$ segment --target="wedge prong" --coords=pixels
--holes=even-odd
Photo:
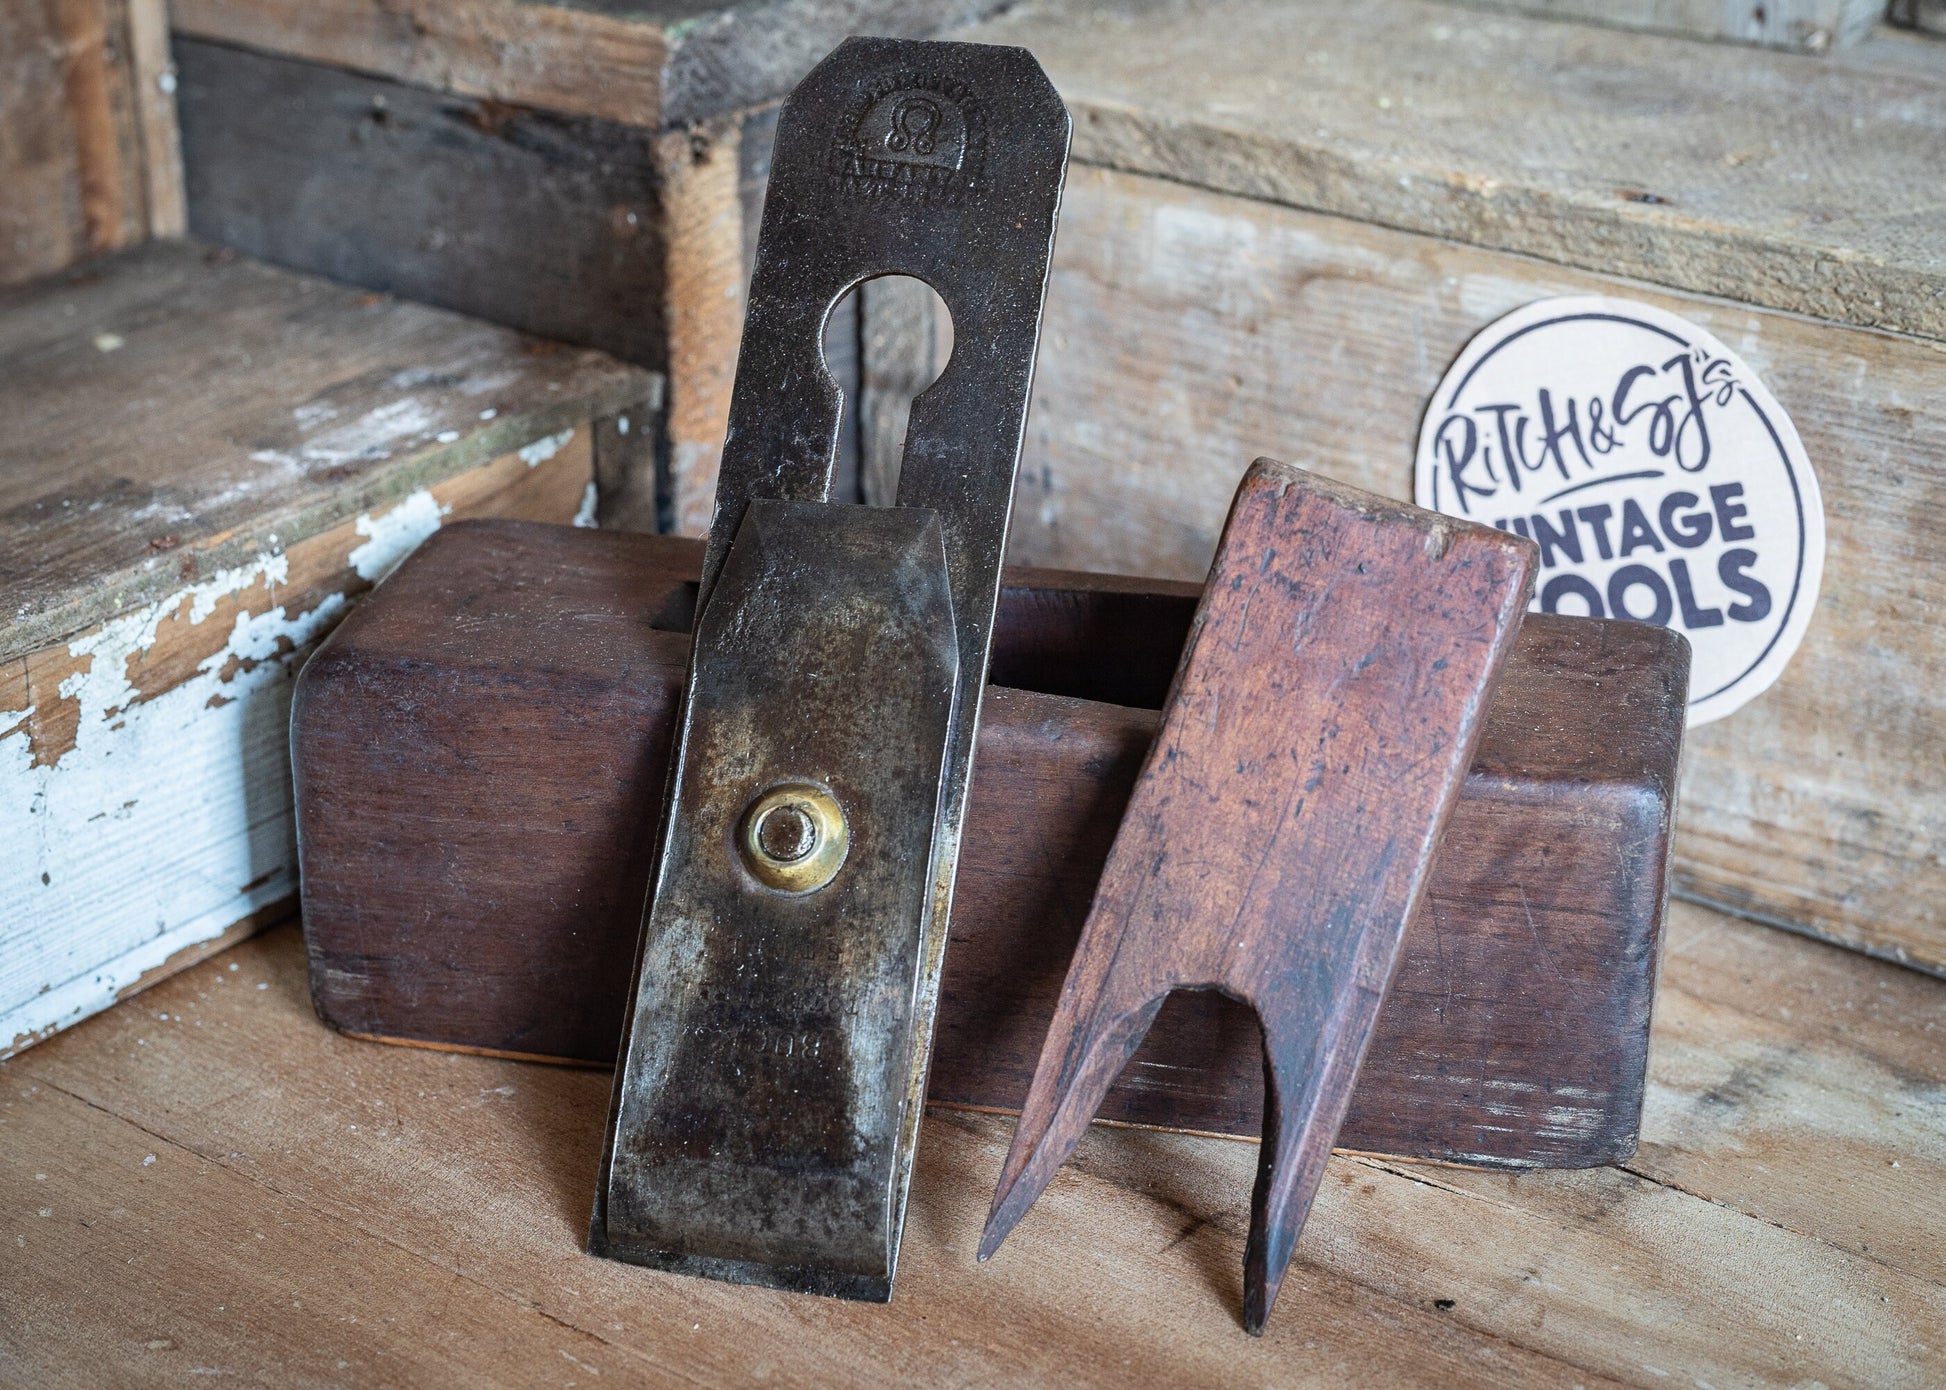
[[[1083,1022],[1078,991],[1066,990],[1050,1031],[1003,1170],[980,1242],[978,1260],[990,1258],[1074,1150],[1109,1089],[1145,1037],[1166,996],[1167,989],[1143,1002],[1111,1011],[1094,1008]]]

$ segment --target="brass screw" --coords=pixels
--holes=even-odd
[[[841,808],[828,791],[807,783],[786,783],[773,787],[754,800],[742,818],[738,837],[741,853],[754,876],[767,887],[798,894],[813,892],[830,882],[844,863],[849,847],[848,824]]]

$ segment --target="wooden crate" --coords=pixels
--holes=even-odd
[[[567,349],[381,295],[346,289],[191,244],[159,242],[0,296],[0,589],[8,598],[0,619],[0,1057],[229,942],[288,905],[296,886],[287,733],[290,680],[310,649],[355,599],[449,517],[592,518],[604,447],[653,426],[658,379],[592,351]]]
[[[1824,485],[1831,535],[1821,612],[1783,682],[1736,718],[1696,731],[1685,786],[1676,882],[1687,895],[1933,969],[1946,969],[1946,936],[1929,904],[1946,886],[1936,644],[1928,583],[1946,431],[1925,409],[1946,341],[1946,235],[1928,201],[1946,131],[1946,44],[1883,29],[1818,59],[1478,11],[1425,0],[1379,0],[1352,25],[1324,3],[1080,5],[1042,0],[954,35],[1030,47],[1075,110],[1076,140],[1010,555],[1017,562],[1199,577],[1236,476],[1256,453],[1284,456],[1376,490],[1406,495],[1419,416],[1440,373],[1471,334],[1516,305],[1553,293],[1620,292],[1677,310],[1738,348],[1791,409]],[[423,0],[409,41],[375,0],[187,0],[176,9],[192,199],[200,229],[278,258],[596,343],[671,373],[667,432],[605,505],[604,521],[697,533],[708,517],[776,95],[835,36],[829,11],[681,26],[547,4],[508,7]],[[834,353],[834,369],[858,403],[844,449],[866,500],[889,498],[907,401],[951,349],[911,295],[872,285],[852,367]],[[977,11],[888,5],[840,24],[912,33]],[[423,188],[392,204],[409,171]]]
[[[711,509],[777,100],[849,33],[921,36],[996,10],[1001,0],[866,0],[841,6],[778,0],[668,15],[568,3],[418,0],[403,23],[396,5],[376,0],[180,0],[173,6],[191,226],[196,235],[281,264],[404,295],[609,353],[667,375],[666,429],[628,487],[604,497],[603,525],[701,532]]]
[[[1025,5],[965,36],[1033,49],[1075,113],[1075,138],[1009,553],[1019,563],[1199,578],[1208,563],[1232,488],[1252,456],[1269,453],[1389,495],[1410,496],[1416,434],[1433,387],[1468,338],[1506,311],[1549,294],[1615,293],[1667,307],[1701,324],[1746,357],[1791,411],[1823,485],[1830,535],[1820,610],[1781,683],[1733,717],[1691,732],[1678,825],[1678,893],[1936,971],[1946,972],[1946,649],[1938,634],[1938,578],[1946,513],[1946,417],[1933,408],[1946,365],[1946,229],[1933,206],[1946,136],[1946,43],[1889,31],[1835,56],[1802,57],[1389,0],[1362,7],[1356,24],[1323,3],[1196,5]],[[910,346],[874,357],[873,344],[925,342],[931,329],[882,317],[867,322],[864,396],[910,390]],[[896,456],[903,415],[867,411],[866,458]]]

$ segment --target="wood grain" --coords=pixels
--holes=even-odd
[[[1261,6],[1246,0],[1121,0],[1104,6],[1033,0],[967,32],[970,39],[1030,47],[1075,113],[1074,160],[1374,223],[1840,322],[1946,338],[1946,235],[1932,205],[1934,153],[1946,139],[1946,85],[1902,72],[1514,16],[1468,14],[1428,0],[1376,0],[1350,25],[1327,0]]]
[[[7,1076],[0,1097],[10,1142],[3,1181],[13,1197],[34,1205],[9,1211],[7,1268],[33,1277],[9,1282],[8,1375],[60,1387],[242,1376],[292,1386],[553,1383],[601,1354],[599,1338],[554,1323],[544,1312],[483,1291],[475,1301],[450,1298],[451,1276],[441,1280],[414,1252],[372,1236],[349,1241],[333,1217],[57,1090]],[[371,1288],[420,1291],[387,1313],[367,1302]],[[195,1303],[142,1296],[143,1287],[196,1292]],[[357,1277],[318,1256],[327,1249],[356,1261]],[[439,1302],[423,1297],[430,1277],[450,1287]]]
[[[1419,417],[1441,373],[1471,335],[1516,306],[1550,294],[1616,293],[1680,312],[1738,349],[1791,412],[1824,490],[1829,536],[1821,609],[1780,684],[1731,719],[1698,729],[1689,744],[1677,854],[1678,891],[1934,970],[1946,970],[1946,931],[1933,905],[1946,890],[1946,779],[1941,778],[1946,652],[1938,638],[1932,577],[1946,513],[1946,420],[1922,407],[1946,362],[1941,345],[1731,305],[1149,179],[1077,167],[1069,178],[1011,540],[1015,562],[1197,577],[1207,564],[1226,502],[1245,459],[1265,453],[1294,458],[1359,487],[1408,498]]]
[[[1825,317],[1943,335],[1938,222],[1926,209],[1928,128],[1937,144],[1940,102],[1922,89],[1946,60],[1912,45],[1886,64],[1868,40],[1859,61],[1806,70],[1791,54],[1730,50],[1671,38],[1460,12],[1428,0],[1384,0],[1348,26],[1322,1],[1264,8],[1237,1],[1218,13],[1185,1],[1097,7],[1044,0],[972,30],[972,37],[1034,48],[1077,116],[1075,158]],[[182,32],[471,95],[654,128],[717,116],[779,97],[846,33],[910,35],[940,31],[992,8],[978,0],[891,0],[837,8],[791,0],[699,14],[489,0],[177,0],[175,20]],[[1797,34],[1798,6],[1788,3],[1740,9],[1764,31]]]
[[[0,287],[64,269],[83,258],[139,242],[149,229],[144,195],[143,130],[138,108],[139,63],[131,62],[130,4],[141,10],[153,0],[40,0],[7,6],[0,14],[0,187]]]
[[[1117,832],[1037,1065],[979,1249],[988,1259],[1067,1159],[1173,990],[1216,990],[1251,1007],[1261,1027],[1265,1091],[1263,1140],[1245,1262],[1244,1328],[1261,1336],[1350,1101],[1353,1084],[1480,736],[1491,694],[1531,596],[1538,551],[1519,539],[1350,489],[1269,459],[1256,460],[1239,485],[1158,731]]]
[[[1679,1187],[1621,1169],[1479,1180],[1444,1170],[1334,1157],[1283,1296],[1284,1313],[1259,1344],[1230,1325],[1254,1149],[1247,1144],[1097,1127],[1029,1219],[1032,1238],[976,1269],[971,1245],[1011,1127],[999,1118],[935,1110],[924,1124],[899,1297],[889,1308],[851,1305],[665,1276],[586,1258],[579,1248],[608,1094],[604,1075],[362,1044],[330,1033],[309,1014],[297,932],[275,930],[0,1068],[0,1247],[27,1255],[0,1262],[0,1290],[33,1330],[3,1343],[8,1376],[43,1385],[182,1378],[199,1366],[279,1385],[376,1381],[412,1386],[475,1381],[605,1384],[617,1377],[728,1383],[1224,1384],[1585,1385],[1925,1386],[1946,1375],[1946,1289],[1922,1261],[1946,1243],[1946,1071],[1927,1031],[1946,1008],[1946,985],[1913,973],[1681,905],[1673,917],[1644,1151],[1681,1143],[1689,1166]],[[1741,1032],[1759,1017],[1771,1042],[1767,1090],[1712,1096],[1749,1054]],[[1861,1210],[1904,1224],[1905,1241],[1883,1247],[1848,1223]],[[1900,1069],[1900,1090],[1872,1095],[1874,1057]],[[1885,1104],[1905,1110],[1910,1131],[1879,1128]],[[1699,1121],[1721,1137],[1697,1145]]]
[[[591,116],[658,131],[722,116],[781,97],[832,48],[851,34],[921,38],[994,12],[996,0],[852,0],[842,5],[796,0],[713,6],[662,0],[639,4],[475,0],[174,0],[174,23],[185,34],[378,75],[457,94]]]
[[[658,136],[656,142],[666,254],[667,371],[671,385],[667,417],[668,455],[666,494],[671,529],[687,536],[708,531],[729,414],[743,315],[746,284],[740,121],[730,118]],[[750,223],[746,233],[754,240],[756,223]]]
[[[1942,7],[1937,0],[1895,0],[1888,8],[1886,18],[1890,23],[1917,33],[1936,35],[1946,34],[1946,7]]]
[[[1548,0],[1462,0],[1472,7],[1707,40],[1724,40],[1817,55],[1861,40],[1886,13],[1879,0],[1769,0],[1758,6],[1735,0]]]
[[[597,422],[594,443],[598,490],[596,521],[601,528],[653,532],[659,529],[657,455],[661,441],[660,393],[642,409],[618,412]]]
[[[0,584],[9,602],[0,619],[1,662],[274,550],[271,535],[297,539],[405,497],[417,487],[655,395],[652,377],[595,353],[529,347],[519,335],[431,309],[345,289],[188,245],[156,243],[101,266],[83,278],[25,287],[0,296],[0,500]]]
[[[153,243],[68,278],[24,287],[0,298],[0,579],[10,598],[0,637],[0,1054],[86,1016],[296,891],[286,728],[295,669],[346,608],[446,517],[519,516],[566,522],[586,509],[594,475],[593,425],[607,412],[654,396],[655,379],[596,354],[529,348],[518,335],[179,244]]]
[[[1678,905],[1672,915],[1642,1144],[1627,1167],[1660,1184],[1701,1192],[1789,1229],[1810,1232],[1838,1248],[1946,1285],[1946,1244],[1932,1234],[1946,1225],[1946,1095],[1936,1075],[1946,1042],[1946,992],[1934,978],[1895,968],[1858,969],[1845,951],[1805,948],[1788,936],[1731,928],[1702,908]]]
[[[510,101],[639,125],[660,126],[666,44],[664,30],[589,6],[507,3],[502,0],[414,0],[404,5],[362,0],[320,5],[286,0],[172,0],[172,20],[179,34],[285,55],[493,101]]]
[[[151,237],[180,237],[188,230],[179,126],[175,105],[176,71],[170,49],[166,0],[127,0],[131,86],[140,129],[147,232]]]
[[[462,312],[554,340],[594,347],[655,371],[667,368],[665,195],[652,136],[613,122],[443,93],[209,43],[178,39],[180,114],[194,235],[283,266]]]
[[[741,332],[747,265],[766,172],[770,116],[735,114],[664,130],[413,87],[305,62],[181,39],[183,121],[198,235],[290,267],[472,314],[549,338],[597,348],[667,375],[664,427],[633,441],[637,456],[604,492],[604,524],[698,533],[707,526]],[[755,148],[744,150],[743,127],[753,124]]]

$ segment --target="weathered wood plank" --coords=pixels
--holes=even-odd
[[[175,106],[176,71],[171,54],[165,0],[127,0],[131,81],[140,130],[147,230],[151,237],[180,237],[186,232],[187,220],[179,130]]]
[[[661,125],[663,70],[669,56],[665,28],[587,6],[511,3],[506,0],[439,0],[401,5],[365,0],[318,4],[297,0],[172,0],[172,20],[176,33],[334,65],[464,95],[596,116],[637,125]]]
[[[1886,15],[1888,22],[1919,33],[1946,35],[1946,5],[1939,0],[1892,0]]]
[[[1033,0],[967,32],[975,40],[1023,45],[1034,51],[1075,113],[1074,159],[1125,170],[1833,320],[1946,338],[1946,229],[1936,209],[1938,151],[1946,146],[1946,85],[1897,72],[1523,17],[1462,13],[1428,0],[1373,0],[1351,24],[1326,0],[1290,0],[1270,7],[1243,0],[1120,0],[1104,6]]]
[[[515,516],[564,522],[595,513],[593,434],[631,409],[652,428],[656,379],[596,354],[566,351],[476,323],[178,244],[156,243],[71,276],[0,295],[0,583],[10,610],[0,617],[0,1055],[91,1013],[296,893],[287,730],[290,683],[298,663],[352,602],[448,516]]]
[[[381,75],[448,92],[587,115],[657,130],[718,117],[781,97],[832,48],[851,34],[922,38],[1000,9],[1000,0],[767,0],[752,4],[702,4],[689,0],[561,2],[552,0],[174,0],[174,23],[182,33]]]
[[[1381,1180],[1362,1173],[1368,1200],[1342,1213],[1338,1230],[1312,1257],[1326,1269],[1352,1262],[1378,1286],[1400,1299],[1450,1298],[1454,1321],[1496,1329],[1522,1346],[1637,1384],[1900,1387],[1923,1390],[1945,1373],[1946,1289],[1686,1193],[1611,1168],[1572,1173],[1540,1173],[1514,1191],[1479,1174],[1397,1169]]]
[[[1708,40],[1724,40],[1804,53],[1822,53],[1860,41],[1885,14],[1882,0],[1767,0],[1759,5],[1740,0],[1460,0],[1474,7]]]
[[[1514,257],[1109,171],[1071,170],[1010,542],[1014,562],[1201,577],[1227,500],[1249,458],[1286,457],[1370,490],[1408,498],[1418,421],[1440,374],[1473,333],[1513,307],[1548,294],[1607,293],[1637,297],[1688,316],[1739,350],[1792,413],[1824,490],[1830,537],[1820,612],[1780,684],[1736,715],[1691,734],[1676,849],[1679,891],[1935,970],[1946,970],[1946,928],[1935,906],[1946,892],[1946,787],[1940,729],[1946,726],[1946,649],[1938,635],[1937,538],[1946,528],[1946,419],[1925,409],[1946,366],[1946,348],[1930,341],[1850,329],[1649,288]]]
[[[1642,1148],[1623,1169],[1540,1174],[1510,1185],[1487,1173],[1412,1168],[1407,1174],[1469,1199],[1483,1224],[1541,1218],[1558,1232],[1530,1261],[1486,1282],[1441,1244],[1429,1269],[1417,1241],[1402,1242],[1382,1211],[1361,1211],[1356,1238],[1393,1249],[1403,1292],[1425,1279],[1472,1282],[1453,1315],[1517,1319],[1535,1328],[1535,1349],[1601,1348],[1597,1366],[1643,1364],[1710,1382],[1931,1386],[1946,1372],[1946,1240],[1946,1050],[1946,985],[1913,972],[1773,933],[1694,907],[1677,907],[1672,919]],[[1753,1272],[1739,1288],[1686,1281],[1609,1245],[1622,1231],[1677,1230],[1684,1260]],[[1653,1339],[1618,1338],[1606,1329],[1618,1296],[1656,1333]],[[1597,1292],[1580,1284],[1580,1269],[1603,1260],[1621,1263],[1624,1286]],[[1733,1301],[1742,1330],[1733,1347],[1706,1331]],[[1682,1200],[1684,1193],[1708,1199],[1700,1210]]]
[[[288,732],[292,682],[305,659],[351,604],[447,519],[504,516],[567,522],[585,509],[593,481],[592,432],[585,423],[420,488],[391,508],[378,507],[318,534],[276,543],[255,558],[0,669],[0,983],[0,1056],[7,1055],[196,959],[196,948],[250,919],[274,919],[298,890]]]
[[[1946,1281],[1946,1077],[1946,987],[1931,977],[1755,927],[1700,907],[1679,905],[1672,910],[1642,1144],[1626,1167],[1652,1180],[1682,1188],[1941,1286]]]
[[[666,437],[640,437],[625,487],[605,490],[606,520],[653,531],[660,513],[674,528],[698,533],[707,526],[740,334],[745,279],[747,172],[741,152],[743,117],[730,116],[662,132],[443,93],[209,43],[180,39],[184,128],[198,235],[296,269],[450,308],[564,342],[590,346],[667,374]]]
[[[408,1322],[493,1291],[601,1342],[600,1367],[652,1364],[666,1377],[706,1383],[892,1384],[1210,1383],[1235,1377],[1280,1381],[1296,1359],[1360,1368],[1397,1385],[1559,1385],[1565,1367],[1452,1324],[1434,1310],[1375,1300],[1354,1281],[1314,1276],[1264,1343],[1244,1342],[1179,1237],[1183,1216],[1171,1202],[1114,1184],[1064,1182],[1047,1207],[1068,1230],[1058,1249],[1025,1253],[1003,1279],[972,1264],[978,1214],[1008,1126],[987,1116],[925,1126],[897,1300],[888,1307],[844,1303],[665,1275],[587,1257],[581,1248],[607,1101],[606,1075],[357,1043],[319,1026],[304,1001],[302,948],[294,931],[280,928],[7,1065],[7,1076],[84,1099],[217,1170],[231,1172],[334,1225],[337,1241],[314,1241],[296,1257],[370,1295],[333,1315]],[[1230,1163],[1255,1158],[1252,1146],[1205,1140],[1181,1152],[1187,1171],[1166,1181],[1225,1191]],[[358,1262],[372,1237],[419,1258],[420,1277],[375,1287]],[[105,1276],[92,1302],[177,1307],[178,1290],[126,1286]],[[1072,1305],[1075,1261],[1101,1269],[1105,1280],[1082,1317]],[[36,1186],[27,1172],[0,1168],[9,1213],[28,1206]],[[164,1334],[193,1347],[199,1320],[180,1316]],[[423,1377],[440,1363],[436,1342],[423,1348]],[[256,1373],[276,1380],[277,1349]],[[1198,1300],[1191,1318],[1180,1312],[1184,1293]],[[89,1196],[116,1181],[103,1172]],[[389,1346],[389,1327],[367,1334]]]
[[[1946,1066],[1946,987],[1927,976],[1741,925],[1699,907],[1672,907],[1642,1140],[1626,1167],[1659,1183],[1689,1190],[1945,1286],[1946,1282]]]
[[[668,454],[666,489],[670,528],[682,534],[702,534],[708,530],[729,414],[747,285],[746,241],[754,245],[757,222],[745,225],[740,120],[728,118],[656,137],[655,147],[661,188],[662,233],[666,241],[667,370],[670,386],[667,416]]]
[[[8,1310],[0,1341],[0,1375],[17,1384],[85,1387],[106,1384],[195,1384],[203,1377],[278,1386],[560,1384],[591,1383],[601,1369],[648,1375],[655,1367],[454,1269],[439,1269],[378,1233],[364,1234],[224,1162],[210,1159],[23,1076],[0,1073],[0,1249],[0,1295]]]
[[[349,290],[183,244],[152,244],[67,281],[42,282],[0,296],[0,586],[9,599],[0,617],[0,663],[244,564],[286,543],[405,497],[417,487],[656,395],[655,378],[594,353],[563,350],[428,308]]]
[[[130,4],[140,12],[153,0],[47,0],[0,7],[0,228],[0,285],[14,284],[64,268],[79,259],[139,242],[148,228],[143,165],[143,133],[138,113],[139,63],[131,63],[129,36]]]
[[[1642,1166],[1502,1177],[1457,1169],[1372,1163],[1336,1169],[1321,1192],[1299,1258],[1376,1284],[1402,1300],[1446,1306],[1453,1319],[1635,1384],[1931,1385],[1946,1366],[1946,1290],[1939,1277],[1946,1148],[1946,1068],[1934,1038],[1946,1008],[1946,987],[1926,977],[1686,906],[1674,916],[1651,1077],[1656,1102],[1645,1122],[1644,1152],[1665,1152],[1690,1140],[1680,1183],[1658,1179]],[[1751,1015],[1769,1015],[1785,1039],[1769,1058],[1761,1095],[1723,1096],[1714,1078],[1742,1072]],[[1190,1232],[1218,1262],[1242,1243],[1244,1211],[1203,1199],[1185,1214],[1214,1228]],[[1153,1157],[1096,1147],[1094,1177],[1125,1183],[1164,1160],[1176,1139],[1152,1135]],[[1877,1070],[1870,1055],[1901,1036],[1900,1061],[1917,1061],[1889,1096],[1860,1093],[1859,1072]],[[1712,1143],[1695,1144],[1696,1119],[1734,1114]],[[1671,1010],[1684,1036],[1672,1046],[1661,1035]],[[1726,984],[1741,1007],[1716,1007]]]
[[[195,236],[291,268],[444,307],[555,340],[591,346],[658,371],[668,366],[665,295],[665,193],[656,141],[644,131],[589,117],[559,115],[501,102],[448,95],[302,62],[178,38],[179,99],[192,229]]]
[[[1946,1371],[1946,1292],[1924,1262],[1943,1241],[1937,1205],[1904,1201],[1938,1176],[1938,1142],[1910,1172],[1911,1147],[1879,1139],[1874,1112],[1849,1103],[1847,1022],[1872,1011],[1879,1038],[1907,1036],[1908,1093],[1926,1099],[1936,1134],[1946,1121],[1946,1066],[1916,1041],[1946,999],[1939,982],[1693,909],[1679,910],[1666,971],[1672,1001],[1750,976],[1737,1008],[1696,1010],[1683,1027],[1681,1078],[1655,1072],[1658,1093],[1691,1095],[1700,1063],[1734,1069],[1753,996],[1785,1029],[1804,1021],[1808,1044],[1780,1058],[1796,1095],[1837,1074],[1841,1104],[1760,1119],[1772,1141],[1745,1153],[1736,1134],[1692,1154],[1680,1190],[1622,1170],[1494,1178],[1429,1167],[1395,1171],[1355,1158],[1334,1159],[1284,1292],[1285,1313],[1259,1345],[1234,1330],[1237,1272],[1255,1152],[1251,1145],[1098,1127],[997,1261],[976,1270],[971,1247],[1011,1126],[992,1117],[933,1111],[924,1126],[899,1299],[877,1309],[677,1278],[587,1259],[579,1249],[608,1088],[605,1075],[361,1044],[332,1034],[308,1015],[297,932],[275,930],[6,1065],[3,1150],[0,1243],[47,1238],[71,1202],[90,1213],[86,1273],[62,1275],[71,1326],[160,1329],[88,1344],[103,1377],[132,1376],[157,1337],[276,1381],[311,1337],[346,1359],[390,1357],[386,1379],[437,1381],[446,1343],[394,1334],[430,1318],[469,1327],[483,1303],[514,1329],[502,1379],[522,1379],[530,1306],[562,1337],[596,1337],[598,1356],[563,1342],[582,1361],[692,1381],[1052,1383],[1506,1384],[1925,1385]],[[244,1222],[265,1285],[289,1284],[291,1342],[265,1335],[249,1358],[218,1313],[231,1234],[212,1204],[246,1188],[286,1205],[304,1238],[274,1247],[260,1219]],[[103,1126],[126,1120],[148,1134],[124,1155],[75,1144],[18,1097],[35,1085],[86,1101]],[[1905,1245],[1855,1254],[1845,1208],[1822,1215],[1819,1200],[1837,1183],[1912,1229]],[[41,1152],[83,1155],[61,1206],[37,1196]],[[196,1239],[210,1245],[170,1281],[120,1278],[127,1258],[162,1261]],[[32,1379],[79,1342],[27,1338],[17,1375]],[[416,1260],[412,1277],[368,1274],[375,1238]],[[1794,1008],[1796,982],[1813,981],[1832,1012],[1824,1022]],[[1672,1109],[1657,1106],[1645,1143],[1672,1143]],[[325,1302],[333,1281],[360,1294]]]
[[[1946,83],[1946,56],[1942,56],[1938,36],[1888,24],[1878,26],[1854,45],[1832,50],[1823,61],[1834,66],[1844,67],[1878,76],[1896,75],[1933,84]],[[1888,19],[1897,14],[1899,0],[1893,0],[1887,11]],[[1946,22],[1946,5],[1937,11]],[[1927,0],[1927,4],[1938,4],[1940,0]]]

